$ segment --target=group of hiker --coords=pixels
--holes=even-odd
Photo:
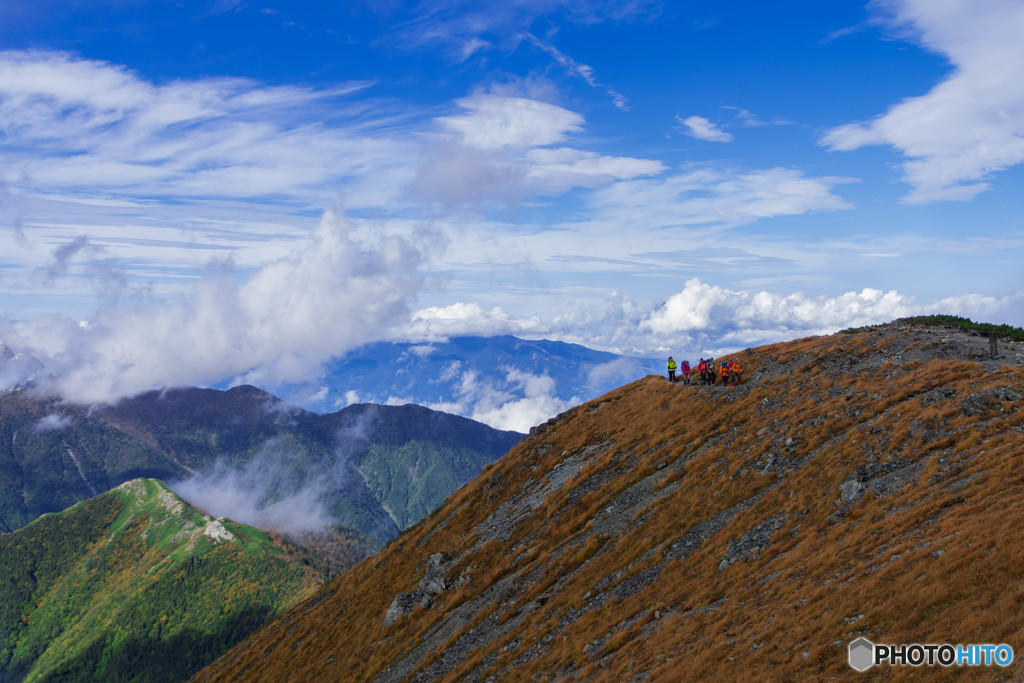
[[[673,383],[677,381],[676,374],[678,370],[684,385],[691,385],[691,375],[696,374],[700,379],[702,385],[713,386],[720,381],[720,385],[739,385],[742,381],[742,369],[737,360],[724,361],[716,368],[714,358],[705,359],[701,358],[694,372],[687,360],[683,360],[681,366],[677,365],[676,361],[670,356],[667,363],[668,375],[669,380]]]

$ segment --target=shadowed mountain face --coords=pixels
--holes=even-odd
[[[156,480],[139,478],[57,514],[48,515],[15,532],[0,535],[0,680],[118,680],[171,681],[184,679],[283,610],[310,595],[323,583],[323,574],[311,568],[310,558],[288,544],[280,545],[262,531],[227,520],[217,520],[194,510]]]
[[[998,360],[988,361],[988,340],[958,330],[895,324],[764,347],[739,354],[747,382],[737,387],[684,386],[651,376],[618,389],[533,429],[528,437],[414,528],[320,592],[315,599],[254,635],[198,675],[199,680],[340,680],[526,680],[530,678],[696,680],[824,680],[850,673],[847,645],[862,636],[875,643],[1021,643],[1024,632],[1019,573],[1024,552],[1024,471],[1019,464],[1024,448],[1024,345],[1003,341]],[[972,674],[1013,677],[1024,672],[1020,659],[1008,669],[973,669]]]
[[[0,395],[0,531],[17,529],[43,513],[57,511],[139,476],[167,480],[192,502],[218,516],[226,516],[259,526],[297,533],[335,524],[346,525],[383,543],[436,507],[445,497],[510,448],[522,435],[495,430],[470,420],[413,406],[356,405],[332,414],[320,415],[303,411],[251,386],[227,390],[185,389],[151,392],[101,408],[61,404],[56,399],[39,399],[22,390]]]

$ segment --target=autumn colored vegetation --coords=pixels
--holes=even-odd
[[[57,514],[46,515],[16,532],[0,536],[0,680],[120,681],[182,681],[273,617],[315,591],[323,582],[323,578],[293,551],[285,552],[262,531],[226,520],[218,522],[188,507],[159,481],[139,479]]]
[[[680,386],[652,376],[622,387],[535,428],[523,442],[396,540],[197,675],[196,680],[487,680],[568,679],[627,680],[641,673],[653,680],[822,680],[856,675],[847,665],[847,645],[859,635],[883,643],[1008,643],[1022,654],[1010,669],[886,669],[880,672],[897,679],[931,676],[1002,679],[1024,674],[1024,590],[1020,575],[1024,560],[1024,412],[1024,368],[1014,362],[989,370],[972,356],[966,334],[957,328],[904,323],[750,349],[740,354],[747,382],[739,387]],[[397,595],[422,593],[426,558],[443,560],[447,587],[385,625]]]

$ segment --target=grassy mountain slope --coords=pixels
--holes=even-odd
[[[958,329],[897,324],[763,347],[739,354],[749,382],[732,388],[672,385],[659,376],[642,379],[548,421],[419,524],[284,618],[266,627],[199,674],[195,680],[466,680],[592,677],[599,680],[803,680],[853,676],[847,662],[847,643],[861,635],[877,643],[1009,643],[1018,648],[1024,636],[1020,566],[1024,560],[1024,471],[1020,462],[1024,446],[1024,344],[1002,341],[1000,360],[988,361],[988,339]],[[1024,674],[1020,658],[1009,670],[950,669],[947,676],[1000,678]],[[924,675],[922,670],[902,669],[900,675]]]
[[[264,507],[313,487],[334,523],[346,525],[379,541],[387,541],[510,448],[522,435],[498,431],[466,419],[413,406],[354,406],[323,416],[292,407],[253,387],[242,386],[230,390],[180,389],[146,393],[111,406],[91,407],[61,404],[55,399],[38,398],[23,390],[0,395],[0,531],[15,530],[44,513],[58,511],[139,476],[172,481],[199,475],[215,481],[246,470],[249,490],[237,493],[253,497],[253,505]],[[274,476],[257,476],[274,468]]]
[[[274,616],[315,591],[323,579],[297,551],[286,552],[262,531],[226,520],[215,520],[193,509],[157,480],[138,478],[62,512],[46,516],[13,533],[0,535],[0,660],[0,680],[182,680]]]

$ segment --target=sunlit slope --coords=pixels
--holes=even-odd
[[[853,676],[847,662],[847,643],[861,635],[880,643],[1009,643],[1024,657],[1024,505],[1024,414],[1022,345],[1003,341],[997,361],[987,361],[988,340],[959,330],[893,325],[763,347],[739,354],[749,382],[734,388],[671,385],[661,377],[647,377],[585,404],[542,426],[419,524],[284,618],[258,632],[198,675],[197,680],[465,680],[549,678],[624,680],[646,673],[654,680],[798,680]],[[1020,676],[1020,658],[1009,670],[953,669],[944,673],[972,678]],[[900,675],[943,672],[906,669]]]
[[[260,530],[226,520],[215,520],[189,507],[157,480],[138,478],[62,512],[43,517],[16,532],[0,536],[0,680],[182,680],[281,611],[313,593],[323,582],[294,551],[287,554]]]

